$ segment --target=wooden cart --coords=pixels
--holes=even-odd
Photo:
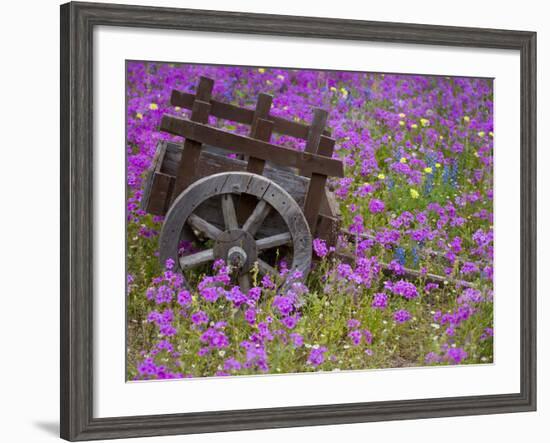
[[[145,184],[142,206],[148,213],[165,216],[160,236],[159,258],[162,264],[173,258],[177,268],[183,271],[201,266],[218,259],[223,259],[231,266],[235,279],[245,291],[250,285],[250,273],[253,269],[278,277],[274,265],[277,255],[269,251],[282,250],[287,254],[290,267],[306,277],[311,267],[313,238],[319,237],[334,245],[339,228],[339,216],[336,201],[326,187],[327,176],[343,177],[343,164],[332,157],[334,142],[326,129],[327,111],[314,108],[312,124],[308,125],[270,115],[272,96],[260,93],[254,111],[212,99],[213,80],[202,76],[195,95],[174,90],[171,97],[171,105],[192,110],[190,120],[164,114],[160,127],[161,131],[186,138],[183,144],[160,141]],[[249,136],[243,136],[208,125],[209,115],[250,126]],[[273,133],[284,134],[307,141],[303,152],[270,143]],[[182,241],[189,241],[199,246],[199,251],[186,255],[177,254]],[[227,153],[235,153],[248,160],[228,157]]]

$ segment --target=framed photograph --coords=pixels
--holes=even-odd
[[[71,441],[529,411],[536,409],[536,34],[531,32],[70,2],[61,6],[61,437]]]

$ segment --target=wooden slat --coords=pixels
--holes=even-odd
[[[201,142],[194,140],[186,139],[184,146],[184,154],[180,162],[176,179],[174,197],[177,195],[197,178],[196,173],[201,151]],[[213,80],[205,77],[201,77],[197,89],[196,99],[193,101],[192,106],[191,120],[201,123],[207,123],[211,109],[210,100],[214,82]]]
[[[232,196],[231,194],[223,194],[222,197],[222,207],[223,217],[225,224],[225,230],[231,230],[238,229],[238,223]]]
[[[257,260],[259,270],[262,274],[266,274],[270,275],[276,279],[280,278],[279,277],[279,274],[276,269],[263,260],[259,258]]]
[[[258,240],[256,242],[257,247],[259,251],[276,247],[288,244],[292,242],[292,238],[289,232],[278,234]]]
[[[249,217],[243,225],[242,230],[247,231],[250,235],[254,236],[265,219],[271,210],[271,208],[264,200],[260,200]]]
[[[319,212],[325,188],[327,178],[326,174],[320,174],[316,172],[312,172],[310,181],[304,206],[304,214],[311,231],[315,236]],[[328,158],[332,157],[334,146],[322,147],[319,146],[320,136],[322,129],[326,123],[328,117],[328,113],[321,109],[315,109],[313,120],[310,130],[306,147],[306,152],[317,153]]]
[[[179,257],[179,263],[182,270],[188,269],[202,265],[214,260],[213,249],[208,249],[190,255]]]
[[[325,109],[315,108],[313,112],[313,118],[311,126],[309,128],[306,144],[305,151],[312,153],[317,153],[319,147],[320,139],[323,130],[326,124],[328,117],[328,113]]]
[[[273,122],[260,118],[259,118],[256,124],[253,128],[254,132],[251,133],[251,137],[258,140],[269,142],[271,137],[273,126]],[[263,172],[265,165],[265,160],[258,158],[254,156],[250,156],[248,160],[247,171],[261,175]]]
[[[250,130],[250,137],[256,139],[269,142],[272,134],[273,126],[273,122],[266,119],[269,114],[272,104],[273,97],[270,94],[259,94]],[[239,200],[237,214],[239,223],[243,224],[252,212],[257,203],[257,199],[249,195],[242,195]],[[262,175],[265,165],[265,160],[249,155],[247,167],[247,171],[256,174]]]
[[[151,182],[150,193],[147,199],[147,204],[146,211],[151,214],[156,215],[164,215],[168,209],[169,199],[173,192],[173,182],[174,180],[172,176],[162,173],[156,172],[152,172],[152,178]]]
[[[187,223],[194,229],[202,233],[212,240],[216,240],[222,231],[210,223],[195,214],[191,214],[187,219]]]
[[[263,93],[259,93],[257,102],[256,106],[251,124],[250,134],[252,138],[257,138],[255,134],[257,125],[259,119],[269,120],[268,118],[272,104],[273,96]]]
[[[288,166],[311,172],[337,177],[343,177],[343,166],[341,161],[305,152],[301,152],[225,131],[202,124],[172,116],[164,115],[161,121],[160,130],[176,135],[231,151],[253,156],[276,163],[282,166]],[[334,140],[331,139],[330,147],[334,147]]]
[[[243,124],[252,125],[254,117],[254,111],[252,110],[225,103],[213,99],[210,100],[211,108],[211,114],[216,117]],[[274,122],[274,126],[273,131],[277,133],[287,135],[305,140],[307,139],[309,132],[309,125],[289,120],[276,116],[268,115],[267,119]],[[189,93],[173,90],[171,96],[171,105],[187,109],[191,109],[195,96]],[[330,131],[325,129],[321,138],[321,146],[326,142],[326,138],[330,136]]]

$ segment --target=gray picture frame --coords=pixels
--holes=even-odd
[[[61,215],[61,341],[61,428],[61,437],[70,441],[305,426],[530,411],[536,410],[536,33],[532,32],[304,17],[88,3],[69,3],[61,6]],[[260,409],[101,418],[93,417],[93,227],[94,221],[93,194],[93,81],[93,28],[100,25],[109,26],[262,34],[294,37],[375,41],[382,42],[519,50],[521,67],[521,270],[521,311],[520,392],[491,395]]]

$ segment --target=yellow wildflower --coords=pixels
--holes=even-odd
[[[143,118],[143,114],[138,112],[136,115],[137,120],[138,119],[142,119]]]
[[[342,87],[340,90],[341,92],[343,97],[345,98],[347,97],[349,93],[346,89]]]
[[[282,75],[280,74],[276,76],[278,77],[277,78],[280,80],[284,80],[286,78]]]
[[[431,167],[426,167],[425,169],[424,167],[424,172],[428,174],[431,174],[433,171]]]
[[[407,158],[403,157],[400,158],[400,163],[405,163],[407,162]]]
[[[262,74],[265,73],[265,69],[264,68],[260,68],[259,67],[258,72]]]
[[[430,121],[428,119],[422,118],[420,120],[421,125],[424,127],[429,125],[430,123]]]
[[[417,199],[419,196],[419,192],[415,189],[411,188],[410,190],[410,194],[413,199]]]
[[[414,129],[418,128],[418,125],[417,124],[413,124],[412,123],[411,128]]]
[[[156,103],[152,103],[149,105],[149,109],[153,110],[157,110],[158,109],[158,105]]]
[[[331,86],[330,89],[332,92],[336,92],[337,90],[337,88],[333,86]]]
[[[377,175],[378,179],[383,180],[385,179],[385,175],[381,173]]]
[[[176,112],[178,112],[182,109],[178,106],[177,106],[174,108]]]
[[[463,119],[465,122],[470,122],[470,117],[468,116],[464,116]]]
[[[483,131],[479,131],[478,134],[479,137],[483,137],[485,136],[485,132]]]
[[[435,164],[436,168],[440,168],[441,166],[441,164],[439,163],[437,163]]]
[[[402,119],[406,117],[406,114],[402,113],[401,114],[400,112],[399,117]]]
[[[494,135],[492,131],[490,131],[489,134],[490,137],[493,137]]]
[[[405,124],[405,122],[401,120],[400,119],[399,124],[400,126],[404,126]]]

